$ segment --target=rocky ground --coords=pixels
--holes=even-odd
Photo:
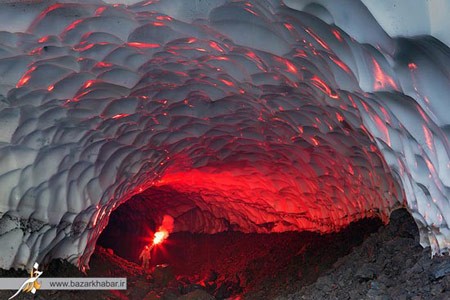
[[[450,257],[436,257],[430,260],[430,250],[419,246],[417,229],[412,219],[403,209],[393,213],[389,226],[382,226],[378,220],[363,220],[336,234],[321,236],[313,233],[245,234],[236,232],[213,235],[196,235],[185,233],[172,234],[164,247],[156,251],[153,258],[154,268],[152,272],[145,272],[136,264],[121,258],[108,249],[98,247],[93,255],[87,275],[94,277],[128,277],[128,287],[126,291],[51,291],[39,290],[36,295],[24,294],[16,299],[174,299],[204,299],[356,299],[450,299]],[[87,276],[65,261],[55,260],[45,270],[45,277],[80,277]],[[0,270],[0,277],[28,277],[27,271]],[[0,291],[0,298],[6,299],[12,295],[13,291]]]
[[[361,246],[357,247],[348,255],[339,259],[330,270],[321,276],[313,284],[303,287],[297,292],[288,296],[278,297],[277,299],[381,299],[410,299],[414,300],[425,299],[450,299],[450,256],[430,258],[430,249],[420,247],[419,242],[419,237],[417,228],[413,220],[405,210],[397,210],[391,216],[391,221],[388,226],[380,228],[378,232],[366,239]]]

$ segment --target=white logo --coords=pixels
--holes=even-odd
[[[25,281],[13,296],[11,296],[8,300],[12,299],[18,295],[21,291],[22,291],[26,293],[32,292],[30,293],[35,294],[38,289],[40,289],[41,285],[37,280],[42,274],[43,273],[42,271],[38,271],[39,264],[35,263],[30,273],[30,278]]]

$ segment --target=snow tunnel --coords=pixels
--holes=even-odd
[[[394,17],[398,14],[406,19],[406,13],[370,3],[350,1],[237,1],[167,0],[126,3],[69,1],[0,1],[0,187],[0,268],[29,268],[35,263],[63,257],[81,268],[87,267],[98,238],[108,223],[111,213],[134,196],[146,198],[135,208],[146,212],[149,224],[158,225],[165,214],[174,217],[174,232],[215,233],[230,231],[249,233],[275,233],[296,231],[335,232],[360,219],[377,216],[386,223],[392,210],[406,207],[418,226],[422,245],[429,245],[433,254],[447,253],[450,246],[449,105],[450,51],[444,18],[428,3],[413,10],[422,20],[409,27]]]

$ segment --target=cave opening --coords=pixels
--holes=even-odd
[[[219,299],[244,294],[250,299],[257,299],[264,296],[275,297],[282,292],[293,292],[300,286],[310,284],[332,267],[339,258],[345,256],[371,234],[377,231],[383,224],[382,219],[375,217],[365,218],[352,223],[337,233],[322,234],[310,231],[291,231],[266,233],[244,232],[236,225],[225,219],[217,219],[207,212],[202,211],[197,204],[201,199],[200,193],[186,193],[178,191],[169,186],[160,186],[150,188],[134,196],[111,213],[109,222],[97,241],[97,248],[106,249],[118,256],[136,264],[136,268],[140,267],[139,254],[145,245],[151,243],[153,235],[160,224],[162,215],[171,214],[174,218],[174,231],[162,245],[155,247],[152,251],[151,264],[153,271],[161,266],[170,267],[170,271],[178,285],[178,293],[188,292],[196,286],[206,289],[208,293]],[[209,226],[219,226],[215,229],[205,230]]]
[[[373,139],[361,126],[350,126],[340,114],[333,114],[333,121],[325,114],[335,126],[331,126],[338,139],[321,138],[316,127],[302,127],[300,131],[311,131],[311,136],[297,136],[289,141],[273,137],[269,133],[266,141],[256,142],[249,136],[231,138],[227,135],[196,140],[190,139],[187,147],[177,152],[168,150],[163,164],[166,168],[159,178],[149,182],[146,189],[136,188],[138,193],[112,211],[107,225],[97,240],[97,245],[139,266],[139,255],[145,245],[150,243],[164,216],[169,215],[174,218],[174,230],[163,244],[152,249],[151,266],[155,269],[162,265],[168,266],[179,284],[186,286],[201,286],[218,299],[243,294],[250,299],[274,298],[281,293],[293,293],[298,287],[313,283],[337,261],[388,221],[390,212],[401,205],[404,194],[400,183],[387,165]],[[267,126],[259,123],[253,127]]]

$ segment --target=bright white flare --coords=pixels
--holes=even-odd
[[[169,215],[164,215],[163,218],[161,226],[159,227],[157,232],[154,234],[153,245],[157,245],[160,244],[169,237],[169,234],[173,231],[174,227],[174,219]]]
[[[159,231],[154,234],[153,244],[156,245],[161,244],[169,235],[167,231]]]

